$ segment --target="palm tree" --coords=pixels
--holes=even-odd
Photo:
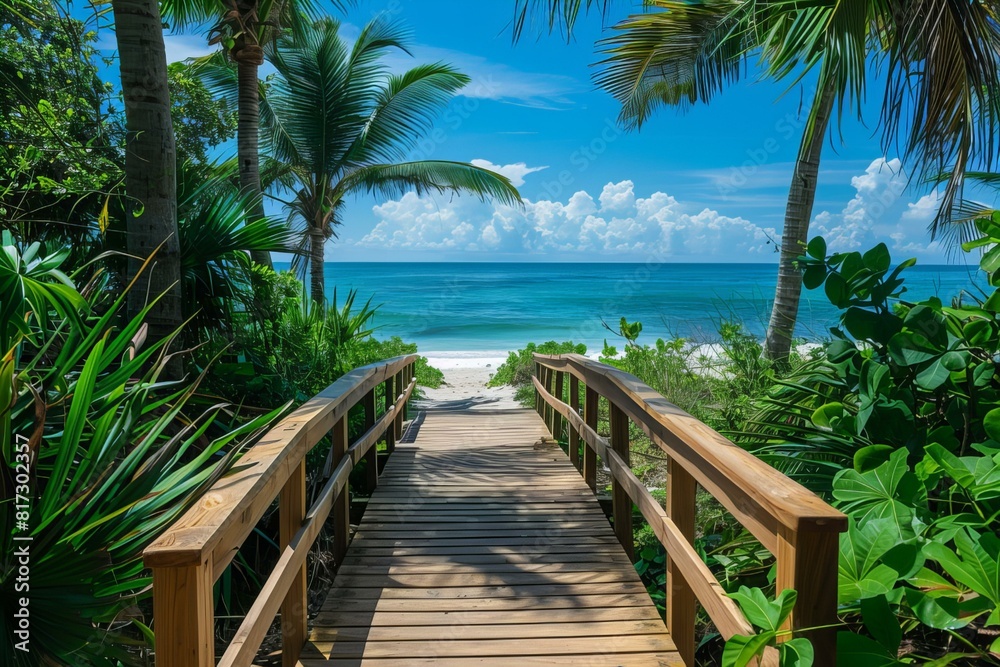
[[[281,183],[295,194],[286,204],[292,222],[303,228],[301,257],[308,251],[311,297],[318,302],[324,299],[323,259],[325,242],[336,233],[348,195],[367,191],[394,197],[413,189],[419,194],[427,192],[464,191],[513,205],[521,201],[518,193],[507,178],[470,164],[446,161],[403,161],[443,107],[470,79],[444,63],[420,65],[401,74],[390,75],[383,56],[394,50],[406,50],[404,39],[397,26],[382,18],[376,18],[364,28],[352,47],[339,36],[339,24],[332,20],[322,20],[292,40],[285,40],[268,56],[277,71],[261,104],[264,151],[275,161],[288,167]]]
[[[816,87],[789,189],[774,302],[764,350],[770,359],[785,360],[789,353],[801,292],[801,277],[795,263],[807,240],[823,143],[834,112],[842,117],[846,108],[859,117],[873,62],[882,65],[886,76],[881,122],[885,147],[899,145],[916,178],[950,172],[939,213],[932,226],[932,235],[948,231],[952,204],[958,199],[966,166],[978,160],[991,161],[996,144],[997,96],[1000,91],[997,54],[1000,43],[996,2],[988,0],[815,0],[805,4],[796,0],[644,0],[652,11],[628,18],[614,26],[615,34],[601,42],[605,57],[596,81],[622,103],[621,121],[638,129],[658,106],[705,102],[737,80],[751,59],[760,58],[764,76],[796,82],[815,74]],[[557,24],[571,28],[580,10],[598,8],[607,13],[613,0],[517,0],[515,7],[515,36],[523,29],[530,10],[542,12],[552,30]]]
[[[217,21],[210,31],[210,43],[221,43],[229,60],[236,63],[238,84],[236,100],[238,113],[237,128],[237,151],[240,186],[258,205],[250,212],[256,220],[264,217],[259,156],[259,88],[258,71],[264,60],[264,49],[275,42],[286,27],[293,32],[303,29],[305,17],[316,13],[316,3],[312,0],[164,0],[162,4],[164,17],[177,28],[200,24],[206,21]],[[256,250],[251,253],[254,262],[271,266],[270,252]],[[342,8],[343,4],[340,0],[332,0],[335,7]]]
[[[180,283],[181,271],[177,228],[176,169],[174,136],[171,121],[166,59],[159,10],[156,0],[112,0],[126,122],[125,183],[126,192],[127,248],[129,255],[129,277],[138,281],[129,292],[129,311],[133,316],[144,308],[150,296],[163,295],[154,305],[147,320],[152,340],[157,340],[171,334],[182,322]],[[155,265],[142,272],[140,268],[152,252],[156,252]],[[170,372],[180,372],[174,363]]]

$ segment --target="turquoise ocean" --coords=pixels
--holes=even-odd
[[[613,345],[620,341],[602,326],[602,320],[616,331],[621,317],[644,324],[640,342],[652,343],[659,337],[683,337],[699,343],[716,340],[718,324],[724,320],[741,322],[749,332],[763,337],[773,295],[776,265],[760,264],[486,263],[424,263],[326,263],[327,295],[332,298],[335,286],[340,303],[350,290],[357,290],[361,303],[371,297],[373,305],[380,305],[375,318],[378,338],[397,335],[418,345],[421,352],[503,353],[532,341],[567,340],[586,343],[589,352],[599,352],[605,338]],[[971,266],[915,266],[905,271],[908,301],[937,296],[947,301],[964,290],[979,294],[985,282]],[[827,338],[829,327],[837,322],[837,312],[826,300],[822,291],[804,291],[796,336],[811,340]]]

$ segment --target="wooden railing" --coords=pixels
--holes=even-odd
[[[582,474],[592,490],[596,490],[597,456],[605,462],[612,476],[612,515],[615,533],[628,554],[633,557],[632,505],[638,508],[667,552],[666,618],[668,628],[685,664],[694,665],[696,601],[700,603],[724,638],[753,632],[750,624],[694,549],[696,489],[699,485],[711,494],[775,556],[777,567],[776,590],[797,589],[798,598],[789,622],[791,629],[820,628],[804,633],[814,644],[816,666],[834,665],[837,615],[838,535],[847,529],[846,517],[808,490],[757,459],[703,423],[673,405],[634,376],[579,355],[534,355],[536,407],[556,440],[562,435],[563,419],[568,423],[569,457],[581,469],[580,444],[583,440]],[[634,423],[669,456],[665,508],[653,497],[630,469],[629,421]],[[607,400],[610,438],[598,435],[599,400]],[[776,664],[776,652],[771,649],[765,656],[765,664]],[[568,404],[562,401],[568,375]],[[579,404],[582,383],[584,406]]]
[[[250,665],[276,614],[281,613],[283,667],[295,666],[307,635],[306,556],[329,516],[333,515],[334,558],[338,566],[347,550],[349,533],[349,474],[362,457],[367,460],[367,484],[372,490],[378,482],[376,442],[386,440],[390,453],[400,435],[408,401],[414,386],[414,355],[406,355],[353,370],[283,419],[238,461],[233,471],[220,480],[160,538],[143,552],[144,564],[153,571],[153,597],[157,667],[208,667],[215,664],[214,641],[213,586],[275,498],[279,501],[280,558],[218,664],[236,667]],[[332,448],[324,469],[325,484],[314,505],[306,509],[306,456],[327,433],[332,434]],[[364,406],[365,431],[351,443],[348,438],[348,414],[359,403]],[[376,387],[383,384],[385,400],[377,420]]]

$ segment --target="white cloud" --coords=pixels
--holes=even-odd
[[[585,191],[576,192],[566,201],[526,200],[523,209],[484,203],[469,197],[453,198],[444,205],[436,199],[409,193],[397,200],[372,208],[379,222],[358,244],[368,246],[431,250],[487,251],[493,253],[524,253],[560,252],[578,255],[614,255],[638,258],[654,256],[675,257],[720,257],[733,255],[766,257],[774,251],[768,240],[776,235],[775,230],[758,226],[743,218],[726,216],[708,208],[700,209],[685,205],[666,193],[656,192],[645,198],[635,198],[633,182],[627,180],[605,185],[597,199]]]
[[[498,165],[484,159],[472,159],[470,163],[475,166],[492,171],[508,178],[515,187],[521,187],[525,182],[524,177],[529,174],[549,168],[547,166],[533,167],[528,167],[526,163],[522,162],[506,165]]]
[[[884,157],[873,160],[864,173],[853,177],[850,182],[856,193],[839,214],[823,211],[814,216],[810,235],[823,235],[831,251],[864,250],[878,242],[876,237],[885,237],[887,225],[898,220],[892,216],[892,210],[907,186],[907,180],[898,159],[888,160]]]

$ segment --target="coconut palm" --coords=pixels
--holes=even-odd
[[[181,324],[180,265],[177,231],[176,170],[175,147],[171,121],[166,58],[158,6],[156,0],[112,0],[118,50],[127,134],[125,152],[125,177],[127,220],[127,248],[130,256],[129,275],[139,280],[137,288],[129,292],[129,314],[134,315],[143,309],[149,295],[163,295],[155,304],[147,319],[152,337],[157,340],[167,336]],[[155,250],[157,259],[152,270],[143,272],[138,269]],[[175,362],[169,366],[173,374],[178,371]]]
[[[798,82],[808,75],[816,81],[808,122],[802,137],[787,200],[777,284],[765,349],[771,359],[787,358],[798,310],[802,279],[795,265],[807,239],[822,149],[831,117],[848,112],[858,116],[875,63],[886,73],[881,122],[885,147],[899,146],[917,178],[950,171],[932,234],[947,231],[952,204],[957,201],[966,167],[980,159],[989,163],[996,147],[997,95],[1000,90],[997,53],[1000,42],[996,2],[989,0],[819,0],[807,3],[790,0],[644,0],[650,12],[629,17],[614,26],[615,34],[600,43],[605,56],[596,81],[620,101],[622,122],[639,128],[659,106],[706,102],[738,79],[751,59],[759,59],[764,76]],[[531,10],[542,13],[551,29],[559,25],[571,28],[579,11],[597,8],[606,13],[614,3],[606,0],[516,0],[515,34],[523,28]]]
[[[467,192],[512,204],[520,202],[519,194],[507,178],[470,164],[447,161],[402,161],[430,127],[437,113],[470,79],[444,63],[420,65],[400,74],[390,74],[384,57],[394,51],[406,51],[404,36],[393,23],[379,16],[367,25],[352,46],[339,36],[339,24],[332,20],[322,20],[292,40],[284,40],[269,57],[277,72],[261,105],[264,150],[273,160],[288,166],[282,184],[295,194],[286,204],[292,223],[302,228],[302,254],[308,257],[311,297],[318,302],[324,299],[324,245],[340,225],[347,196],[365,191],[395,197],[407,192]]]
[[[262,202],[262,192],[259,159],[259,88],[258,71],[264,60],[264,50],[275,42],[286,28],[294,32],[304,27],[306,18],[316,14],[317,3],[312,0],[165,0],[161,3],[164,18],[171,22],[174,28],[182,28],[210,21],[215,22],[210,32],[210,42],[222,44],[228,61],[236,63],[238,85],[235,103],[238,111],[237,130],[237,150],[241,188],[257,202]],[[251,254],[255,262],[271,266],[270,253],[263,251],[255,251]],[[263,204],[259,203],[252,213],[257,220],[264,217]],[[334,0],[331,4],[341,9],[344,3]]]

